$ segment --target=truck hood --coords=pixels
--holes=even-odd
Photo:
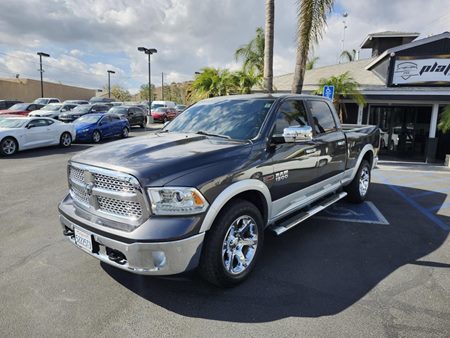
[[[132,174],[145,186],[161,186],[174,179],[182,176],[196,169],[201,167],[242,158],[243,162],[247,159],[253,145],[248,142],[235,141],[200,135],[180,133],[156,133],[148,135],[129,139],[91,148],[74,156],[71,161]]]

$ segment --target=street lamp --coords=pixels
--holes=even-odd
[[[152,100],[151,93],[152,95],[151,86],[151,55],[157,53],[157,50],[153,48],[138,47],[137,50],[143,52],[148,55],[148,88],[149,98],[149,111],[151,111],[151,104]]]
[[[50,55],[46,53],[42,52],[38,52],[37,55],[39,55],[40,61],[40,68],[39,70],[40,74],[41,92],[41,97],[45,96],[44,95],[43,86],[43,76],[42,61],[42,57],[50,57]]]
[[[110,74],[115,74],[115,71],[111,70],[107,70],[108,76],[108,98],[112,97],[111,96],[110,80]]]

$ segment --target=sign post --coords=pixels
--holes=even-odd
[[[333,85],[326,85],[323,87],[323,91],[322,96],[327,98],[331,101],[333,101],[335,88],[334,87]]]

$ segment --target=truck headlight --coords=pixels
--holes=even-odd
[[[147,190],[150,197],[152,212],[157,215],[186,215],[202,213],[208,208],[209,204],[198,190],[194,188],[172,187],[165,187],[163,188],[150,188]]]

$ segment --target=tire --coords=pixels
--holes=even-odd
[[[366,198],[368,194],[370,186],[371,173],[371,169],[370,164],[367,160],[363,160],[354,178],[350,184],[343,189],[348,193],[347,198],[350,202],[357,203],[362,203]]]
[[[255,265],[263,246],[264,236],[263,219],[259,210],[255,205],[245,200],[235,200],[227,205],[218,215],[211,228],[207,233],[205,239],[199,265],[199,271],[202,277],[212,284],[222,287],[232,287],[244,281],[251,273]],[[243,259],[246,263],[242,264]],[[247,225],[243,224],[249,221]]]
[[[14,138],[10,137],[5,137],[0,143],[0,153],[5,156],[11,156],[18,152],[18,144],[16,140]]]
[[[147,123],[146,119],[144,117],[143,121],[144,122],[140,124],[141,129],[142,128],[145,128]]]
[[[101,134],[98,130],[95,130],[92,135],[92,139],[93,143],[99,143],[101,140],[102,139]]]
[[[129,135],[129,129],[126,127],[124,127],[122,131],[121,138],[127,138]]]
[[[60,146],[64,148],[70,147],[72,143],[72,137],[70,133],[66,132],[65,132],[61,135],[60,140]]]

